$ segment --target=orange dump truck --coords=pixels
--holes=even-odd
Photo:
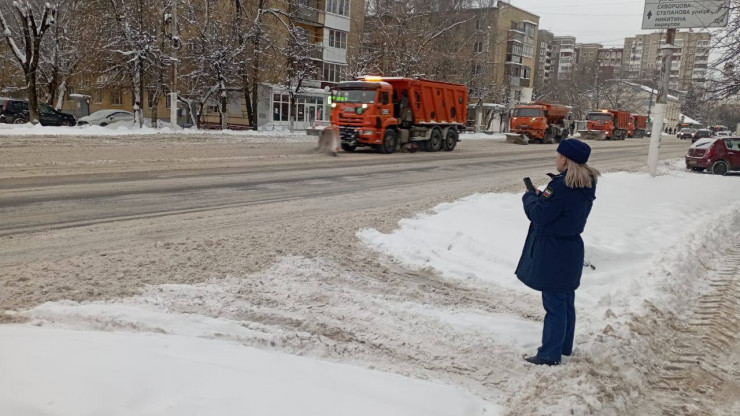
[[[342,82],[337,85],[331,96],[331,124],[339,129],[342,149],[353,152],[357,147],[371,147],[383,153],[392,153],[400,147],[415,150],[419,148],[430,152],[454,150],[459,140],[459,133],[464,130],[467,117],[468,97],[467,88],[463,85],[412,78],[380,77],[364,77],[348,82]]]
[[[632,114],[631,119],[632,130],[628,136],[629,137],[644,138],[647,134],[647,116],[642,115]]]
[[[510,120],[510,134],[525,136],[531,141],[538,141],[542,143],[552,143],[568,137],[569,129],[568,125],[571,108],[567,106],[542,102],[533,102],[533,103],[514,106]]]
[[[579,131],[582,138],[586,139],[603,140],[607,139],[624,140],[628,135],[631,116],[629,112],[616,110],[601,110],[587,113],[587,129]]]

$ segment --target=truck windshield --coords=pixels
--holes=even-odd
[[[376,90],[363,90],[353,89],[351,90],[337,90],[333,98],[333,102],[366,103],[374,103],[376,98]]]
[[[587,117],[587,120],[596,121],[612,121],[612,115],[609,113],[589,113]]]
[[[515,108],[513,111],[513,117],[543,117],[544,115],[542,109],[532,108]]]

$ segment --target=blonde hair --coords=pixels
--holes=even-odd
[[[602,174],[598,170],[585,164],[580,164],[571,160],[566,158],[567,160],[565,182],[567,187],[574,188],[590,188],[597,182],[597,178]]]

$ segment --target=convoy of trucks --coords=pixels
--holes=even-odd
[[[510,135],[519,135],[525,137],[531,141],[537,141],[541,143],[554,143],[568,137],[571,118],[571,107],[558,104],[542,102],[533,102],[533,103],[515,106],[511,113],[510,122]]]
[[[415,78],[364,76],[352,81],[338,83],[331,93],[331,124],[339,133],[342,149],[351,153],[359,147],[369,147],[383,153],[392,153],[401,148],[411,151],[420,149],[430,152],[453,151],[460,140],[460,133],[465,130],[468,107],[468,91],[464,85]],[[572,122],[572,108],[566,105],[537,101],[527,104],[516,105],[511,111],[508,138],[515,137],[521,142],[555,143],[568,137]],[[605,109],[588,113],[586,119],[586,129],[578,131],[582,138],[600,140],[610,139],[623,140],[628,137],[642,138],[647,135],[648,117],[619,110]]]
[[[384,77],[362,77],[352,81],[338,83],[331,96],[331,124],[339,129],[342,149],[350,152],[359,147],[370,147],[382,153],[392,153],[401,147],[412,151],[420,148],[430,152],[454,150],[459,140],[459,133],[465,129],[468,104],[468,91],[464,85],[439,82],[416,78]]]

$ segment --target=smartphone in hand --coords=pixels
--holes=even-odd
[[[531,192],[534,192],[536,189],[533,184],[530,178],[528,177],[524,177],[523,180],[527,190]]]

